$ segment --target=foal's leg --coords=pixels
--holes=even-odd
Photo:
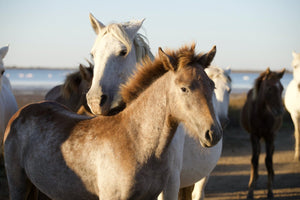
[[[251,166],[251,170],[250,179],[248,185],[248,193],[247,198],[249,199],[253,199],[253,192],[256,186],[256,184],[258,177],[258,166],[260,150],[260,144],[259,139],[256,135],[252,134],[251,135],[252,153]]]
[[[192,199],[195,200],[203,200],[205,196],[205,187],[208,181],[209,177],[209,175],[203,178],[199,181],[196,184],[195,182],[194,189],[192,195]]]
[[[191,186],[183,188],[180,189],[178,195],[178,200],[192,200],[192,194],[194,187],[194,185]]]
[[[300,132],[299,128],[300,124],[300,117],[296,116],[295,114],[291,114],[291,117],[293,121],[295,130],[294,132],[295,142],[295,153],[294,157],[295,161],[300,161]]]
[[[274,145],[274,141],[273,137],[271,138],[266,140],[266,155],[265,162],[268,173],[268,199],[272,199],[273,197],[273,186],[274,174],[273,165],[273,161]]]

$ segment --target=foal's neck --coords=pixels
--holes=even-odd
[[[147,89],[134,101],[129,105],[124,113],[127,115],[126,124],[129,124],[129,133],[135,146],[138,151],[136,151],[137,157],[140,162],[145,162],[151,157],[161,158],[166,151],[171,140],[175,132],[178,125],[172,118],[169,112],[167,100],[167,92],[166,81],[167,77],[163,76],[157,80]]]

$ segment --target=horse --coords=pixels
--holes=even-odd
[[[135,20],[124,23],[113,23],[106,26],[99,21],[90,13],[90,22],[97,36],[97,37],[91,52],[94,62],[94,75],[91,86],[86,96],[89,107],[94,114],[98,114],[107,115],[112,108],[118,106],[121,101],[119,93],[119,86],[124,83],[136,67],[136,63],[142,64],[145,61],[149,59],[153,60],[153,56],[148,45],[145,41],[146,37],[139,33],[137,33],[142,25],[144,20],[137,21]]]
[[[290,114],[294,125],[295,131],[294,130],[295,140],[295,149],[294,160],[296,161],[300,161],[300,132],[299,128],[300,124],[300,114],[299,116],[300,111],[300,107],[298,101],[300,97],[300,53],[292,52],[293,58],[292,64],[293,70],[293,79],[289,84],[286,90],[285,97],[285,106],[287,110]]]
[[[284,68],[279,72],[273,72],[268,68],[263,72],[262,72],[256,80],[253,88],[249,90],[246,101],[241,111],[241,123],[245,130],[250,133],[250,137],[252,146],[251,171],[248,187],[248,199],[253,199],[253,194],[258,177],[258,165],[260,150],[260,139],[264,139],[266,146],[266,154],[265,163],[268,173],[268,181],[267,185],[268,191],[267,198],[273,198],[273,182],[274,176],[273,163],[274,143],[275,135],[281,126],[283,113],[284,109],[282,101],[282,95],[283,87],[280,81],[284,74],[285,70]]]
[[[6,55],[10,46],[7,45],[1,48],[0,49],[0,142],[1,142],[0,146],[1,150],[1,155],[2,153],[2,146],[5,129],[9,120],[14,113],[18,110],[18,106],[15,98],[13,94],[11,85],[9,80],[4,74],[5,70],[3,62],[3,60]]]
[[[79,70],[72,73],[67,76],[64,83],[56,86],[51,89],[45,96],[45,100],[52,100],[60,103],[64,105],[73,111],[79,114],[92,114],[87,104],[86,94],[90,87],[93,76],[93,64],[88,61],[90,67],[87,67],[82,64],[79,65]]]
[[[125,42],[127,38],[132,38],[131,33],[125,30],[127,29],[122,30],[122,24],[115,24],[106,26],[90,14],[90,20],[93,28],[97,36],[97,38],[91,52],[94,58],[94,75],[91,88],[87,95],[87,100],[91,109],[94,114],[106,114],[111,112],[109,111],[114,109],[113,104],[120,105],[118,102],[112,103],[113,99],[122,102],[119,92],[120,83],[128,78],[133,72],[136,67],[135,62],[139,62],[134,56],[137,48],[126,47]],[[192,140],[191,138],[185,139],[186,135],[184,128],[180,125],[171,143],[170,153],[169,157],[173,160],[171,175],[167,184],[159,198],[160,199],[169,199],[173,200],[178,198],[178,192],[181,185],[180,180],[182,165],[187,164],[183,162],[183,148],[199,148],[197,141],[189,143],[193,143],[192,147],[190,144],[185,147],[185,140]],[[206,160],[215,159],[210,166],[213,168],[206,170],[208,175],[215,166],[216,160],[218,160],[218,156],[213,156],[219,154],[222,148],[218,147],[218,149],[214,155],[210,154],[205,151],[196,152],[201,154],[198,167],[200,171],[204,169],[203,159]],[[142,45],[147,47],[137,49],[148,49],[148,53],[150,56],[145,56],[140,62],[147,61],[152,55],[147,45]],[[107,27],[113,27],[116,26],[120,29],[117,33],[119,33],[118,37],[113,36],[117,34],[110,33],[110,37],[108,30],[111,32],[115,29]],[[216,52],[215,48],[211,50],[212,60]],[[136,61],[129,65],[128,62],[122,62],[120,61],[131,60]],[[193,181],[193,183],[189,182],[188,185],[182,185],[182,187],[188,186],[198,181],[199,179]],[[123,53],[122,55],[120,50],[126,50],[127,56]],[[107,51],[107,43],[109,43],[111,50]],[[107,90],[103,97],[103,88]],[[99,99],[92,101],[92,96]],[[106,56],[99,58],[99,62],[97,57],[102,55]],[[140,22],[135,26],[141,27]],[[96,87],[93,89],[94,82]],[[196,168],[193,165],[191,169]],[[135,44],[132,42],[128,44]]]
[[[25,199],[27,192],[33,185],[52,199],[155,199],[162,190],[168,178],[170,170],[168,150],[173,137],[179,123],[184,125],[191,137],[198,141],[198,145],[209,147],[216,145],[222,137],[222,131],[215,114],[212,99],[214,88],[214,83],[206,74],[204,70],[210,62],[214,52],[210,52],[203,54],[197,54],[193,46],[185,46],[175,51],[164,51],[159,47],[159,54],[153,62],[147,61],[143,67],[138,67],[137,71],[121,89],[121,95],[126,106],[124,110],[113,116],[100,116],[92,117],[79,115],[67,109],[62,105],[55,102],[41,102],[28,105],[17,112],[11,119],[5,133],[4,144],[5,163],[11,200]]]
[[[204,199],[205,195],[204,190],[209,178],[210,174],[216,165],[221,155],[222,149],[222,138],[216,146],[209,148],[204,148],[201,146],[197,147],[195,143],[190,138],[186,137],[183,154],[183,166],[181,172],[181,187],[179,194],[179,199],[185,199],[183,200],[194,199]],[[229,122],[228,115],[229,98],[232,86],[231,83],[232,81],[230,77],[231,70],[229,68],[225,70],[215,66],[210,66],[204,70],[210,79],[215,83],[215,89],[214,91],[216,98],[212,99],[217,101],[214,102],[215,111],[219,118],[223,131]],[[185,186],[187,185],[192,185],[186,188]],[[191,169],[195,169],[191,172]]]

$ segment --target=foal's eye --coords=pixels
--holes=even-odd
[[[119,56],[120,56],[124,57],[127,53],[127,50],[125,49],[123,50],[121,50],[119,54]]]
[[[187,88],[183,87],[181,89],[182,92],[187,92],[188,91]]]
[[[2,72],[1,70],[1,75],[3,75],[5,71],[4,69]]]

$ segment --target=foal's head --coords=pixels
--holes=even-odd
[[[89,63],[89,67],[87,67],[82,64],[79,65],[79,71],[77,71],[68,75],[61,89],[61,94],[62,94],[64,98],[69,99],[71,95],[71,94],[75,94],[79,96],[85,96],[89,88],[90,88],[93,76],[93,64],[88,61]]]
[[[147,86],[151,85],[154,81],[166,73],[167,82],[162,87],[166,88],[168,107],[170,117],[176,122],[182,122],[188,130],[188,133],[202,144],[203,146],[208,147],[215,145],[222,138],[222,131],[215,115],[213,105],[212,99],[215,86],[213,81],[208,77],[204,70],[210,64],[214,57],[216,52],[216,47],[206,54],[195,54],[195,46],[194,44],[190,47],[184,47],[176,51],[167,51],[167,54],[161,49],[159,49],[159,56],[152,62],[146,63],[144,67],[139,67],[135,75],[122,88],[121,92],[123,99],[126,104],[130,104],[133,100],[137,98],[139,94],[143,92]],[[157,89],[157,95],[163,95],[161,90]],[[155,104],[159,104],[161,102],[152,102]]]
[[[176,56],[169,55],[165,53],[160,49],[159,54],[164,66],[174,73],[169,90],[170,104],[174,104],[169,108],[173,108],[172,113],[182,122],[188,130],[188,133],[196,139],[198,139],[203,146],[208,147],[215,145],[219,141],[222,136],[222,132],[214,111],[213,100],[212,100],[215,87],[214,83],[203,70],[209,66],[215,55],[216,51],[216,46],[210,52],[203,54],[195,55],[194,50],[195,46],[193,45],[192,47],[180,52],[176,60]]]
[[[285,69],[283,69],[279,72],[274,72],[267,68],[266,71],[262,72],[258,78],[256,79],[254,88],[253,93],[253,99],[257,101],[260,105],[265,106],[266,109],[275,116],[279,116],[283,113],[283,109],[282,96],[283,87],[280,81],[280,80],[283,76],[285,71]]]

